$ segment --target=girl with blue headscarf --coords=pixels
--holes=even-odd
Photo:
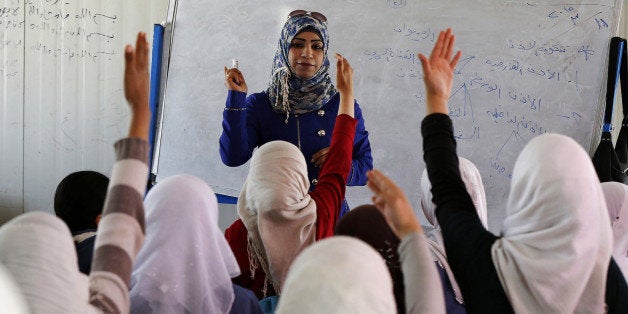
[[[241,71],[237,68],[225,69],[225,84],[228,89],[226,105],[223,115],[223,132],[220,138],[220,155],[224,164],[233,167],[242,165],[250,159],[255,148],[274,140],[281,140],[289,142],[297,146],[303,154],[307,162],[308,177],[312,187],[316,184],[320,169],[326,159],[340,99],[339,94],[330,77],[328,56],[329,38],[327,31],[327,20],[321,13],[295,9],[289,16],[282,30],[273,62],[271,76],[268,88],[264,91],[247,96],[247,84]],[[358,121],[352,154],[352,166],[347,182],[349,186],[366,185],[366,172],[372,168],[371,150],[368,136],[360,108],[355,102],[355,117]],[[349,210],[345,201],[340,216]]]

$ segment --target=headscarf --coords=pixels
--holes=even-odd
[[[76,253],[71,234],[66,224],[58,218],[50,214],[42,212],[30,212],[21,215],[4,224],[0,229],[0,262],[12,276],[21,291],[30,311],[34,313],[97,313],[96,308],[89,304],[89,292],[88,277],[79,272]]]
[[[249,254],[252,258],[251,266],[255,267],[258,262],[266,274],[267,280],[271,280],[277,293],[281,292],[281,287],[291,263],[299,252],[315,241],[316,203],[308,193],[310,185],[304,156],[295,145],[284,141],[272,141],[261,146],[254,154],[250,162],[249,172],[238,199],[237,207],[238,213],[248,232],[249,248]],[[255,273],[253,268],[250,273]]]
[[[515,312],[540,313],[602,313],[605,308],[605,292],[607,272],[612,248],[612,234],[605,203],[603,192],[589,155],[571,138],[556,134],[544,134],[531,140],[521,152],[514,165],[509,198],[507,202],[506,215],[500,238],[492,245],[492,258],[500,281]]]
[[[343,216],[338,222],[335,229],[335,234],[349,236],[357,238],[363,241],[375,249],[385,261],[393,282],[393,290],[397,306],[397,313],[405,313],[404,277],[401,269],[400,258],[398,251],[400,240],[391,229],[382,213],[373,205],[363,205],[355,208]]]
[[[462,157],[458,157],[459,161],[459,167],[462,179],[475,207],[481,222],[484,227],[487,228],[487,208],[486,197],[481,175],[475,165],[467,159]],[[436,205],[432,202],[431,185],[425,168],[421,178],[421,203],[423,212],[427,219],[435,228],[439,229],[439,225],[435,213]]]
[[[305,113],[320,109],[337,91],[332,82],[329,72],[330,63],[328,57],[329,40],[326,22],[322,22],[310,15],[300,15],[302,16],[289,17],[282,29],[273,63],[270,82],[267,90],[272,108],[276,113],[286,113],[286,124],[289,113],[298,114]],[[290,65],[288,56],[292,39],[305,28],[312,28],[317,31],[324,45],[324,53],[323,64],[312,78],[302,79],[295,75]]]
[[[384,261],[374,249],[362,241],[352,237],[340,236],[335,236],[320,241],[303,251],[297,258],[291,267],[285,284],[284,293],[280,299],[276,313],[396,313],[395,301],[392,291],[392,282]]]
[[[152,188],[145,199],[146,217],[146,238],[134,265],[131,281],[131,312],[142,313],[228,313],[233,303],[234,295],[231,278],[239,275],[240,271],[233,253],[218,226],[218,210],[216,196],[210,187],[199,178],[188,175],[177,175],[165,179]]]
[[[24,314],[28,313],[28,308],[20,290],[15,281],[10,274],[0,262],[0,300],[2,300],[2,310],[7,313],[18,314]]]
[[[431,183],[429,179],[425,168],[421,178],[421,205],[425,216],[433,228],[424,228],[428,239],[427,243],[432,253],[434,260],[439,266],[445,270],[451,284],[456,300],[461,304],[464,302],[462,294],[458,284],[448,263],[447,257],[444,246],[444,242],[439,224],[436,217],[436,205],[432,202]],[[467,191],[471,197],[472,201],[483,226],[487,229],[487,207],[486,198],[481,176],[479,171],[473,163],[467,159],[462,157],[458,157],[461,176]]]
[[[628,207],[628,186],[622,183],[616,182],[605,182],[601,184],[605,197],[608,208],[613,234],[613,257],[622,271],[624,277],[628,278]]]

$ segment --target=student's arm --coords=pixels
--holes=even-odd
[[[440,278],[433,261],[431,253],[427,245],[427,238],[423,232],[415,232],[407,235],[403,238],[398,248],[401,266],[404,279],[404,284],[406,313],[445,313],[445,308],[444,293],[441,287]]]
[[[613,257],[611,257],[607,271],[607,275],[605,299],[608,309],[607,314],[619,313],[628,313],[628,287],[627,282],[623,275],[621,270],[615,261]]]
[[[150,114],[148,103],[149,74],[148,69],[148,45],[145,32],[137,35],[136,49],[128,45],[125,49],[125,75],[124,79],[125,93],[131,112],[131,122],[127,138],[122,139],[115,143],[116,161],[113,168],[105,203],[95,242],[92,269],[90,276],[90,303],[106,313],[128,313],[130,309],[129,298],[129,287],[132,265],[143,243],[145,227],[144,220],[143,198],[148,174],[148,137]]]
[[[338,111],[338,116],[345,114],[353,118],[355,109],[354,104],[353,75],[353,69],[349,64],[346,58],[337,53],[336,52],[335,56],[337,60],[337,88],[340,94],[340,103]]]
[[[427,93],[426,116],[422,122],[423,148],[425,164],[432,187],[433,202],[436,206],[436,215],[442,230],[448,261],[464,296],[467,310],[471,312],[513,312],[497,274],[492,259],[491,248],[497,237],[484,228],[478,216],[473,203],[461,178],[459,168],[452,122],[448,115],[447,101],[451,92],[453,77],[453,70],[460,56],[460,51],[452,58],[454,39],[450,29],[445,32],[441,32],[429,59],[419,53],[424,73],[424,81]]]
[[[316,239],[324,238],[332,235],[345,193],[345,185],[351,166],[351,156],[357,122],[354,118],[353,79],[353,70],[346,59],[337,54],[337,87],[340,93],[340,104],[332,137],[327,159],[324,163],[319,176],[319,181],[311,193],[317,204]]]
[[[382,213],[393,231],[401,240],[398,250],[404,278],[406,309],[406,313],[445,313],[444,295],[441,287],[440,278],[435,267],[431,254],[427,245],[427,240],[408,200],[403,191],[391,180],[378,170],[374,169],[368,173],[368,186],[374,194],[373,203]]]

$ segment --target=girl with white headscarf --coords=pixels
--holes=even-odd
[[[616,182],[603,182],[602,187],[605,195],[612,227],[614,243],[613,256],[618,265],[622,271],[624,277],[628,276],[628,186],[622,183]]]
[[[452,123],[448,115],[447,100],[450,95],[454,68],[460,56],[460,51],[453,57],[454,36],[448,31],[441,33],[429,59],[420,53],[428,97],[427,114],[422,123],[424,157],[432,187],[433,200],[437,207],[436,214],[442,229],[448,260],[465,298],[466,307],[469,312],[572,313],[600,313],[605,311],[604,290],[612,243],[610,224],[604,209],[606,205],[601,188],[589,156],[574,140],[562,135],[546,134],[532,139],[519,155],[514,167],[505,220],[500,237],[496,237],[482,226],[470,197],[460,176]]]
[[[305,249],[297,258],[291,266],[276,313],[300,313],[304,314],[313,313],[396,313],[395,299],[393,295],[392,281],[384,260],[377,251],[359,239],[345,236],[335,236],[319,242]]]
[[[628,313],[628,285],[626,279],[628,272],[628,226],[625,221],[627,212],[625,208],[628,204],[628,186],[622,183],[616,182],[604,182],[601,184],[605,196],[612,227],[614,242],[613,257],[609,266],[607,275],[606,296],[606,303],[608,307],[608,313]]]
[[[239,275],[240,271],[234,256],[218,225],[218,204],[213,190],[201,179],[188,175],[177,175],[165,179],[152,188],[145,199],[146,215],[146,240],[134,266],[131,282],[131,311],[135,313],[243,313],[261,313],[257,299],[250,291],[237,287],[231,282],[231,278]]]
[[[428,221],[432,225],[431,229],[426,230],[429,245],[435,262],[440,272],[448,313],[465,313],[464,304],[464,300],[458,284],[448,263],[441,231],[435,212],[436,206],[432,201],[431,185],[427,173],[427,168],[422,172],[420,188],[421,190],[421,206],[424,214]],[[465,158],[459,156],[459,167],[462,179],[471,198],[480,220],[484,228],[487,228],[487,211],[486,198],[481,176],[478,169],[472,162]]]
[[[132,265],[144,239],[144,213],[142,203],[148,172],[148,134],[150,115],[148,104],[148,44],[145,33],[139,32],[134,50],[129,44],[125,49],[125,70],[124,75],[125,95],[131,110],[131,120],[128,136],[114,143],[116,156],[95,244],[92,267],[89,277],[79,272],[76,253],[70,231],[65,223],[55,216],[42,212],[30,212],[17,217],[0,227],[0,261],[11,274],[19,286],[32,313],[129,313],[129,282]]]
[[[89,304],[89,285],[87,276],[79,272],[76,254],[70,231],[64,222],[55,216],[42,212],[31,212],[19,216],[8,222],[0,228],[0,261],[12,275],[23,294],[31,313],[97,313],[97,309]]]
[[[1,263],[0,265],[0,299],[3,303],[2,304],[3,310],[9,313],[20,314],[24,314],[29,313],[28,308],[19,287],[17,285],[13,279],[11,275],[5,268]]]
[[[478,217],[485,228],[488,228],[488,222],[486,196],[481,175],[475,165],[469,160],[463,157],[458,157],[459,161],[459,168],[462,179],[476,209]],[[431,186],[426,169],[424,169],[422,173],[420,185],[421,199],[420,197],[422,210],[429,223],[436,229],[440,230],[440,229],[435,212],[436,206],[432,201]],[[442,243],[439,239],[439,244],[443,244]]]
[[[289,266],[300,251],[316,241],[332,235],[345,193],[345,183],[351,167],[351,153],[357,120],[354,117],[353,86],[353,71],[346,59],[337,54],[337,85],[341,99],[327,159],[323,166],[318,182],[311,192],[305,158],[297,147],[287,142],[276,141],[265,144],[258,149],[251,160],[249,172],[239,197],[237,206],[240,219],[225,231],[225,235],[236,257],[243,274],[235,282],[254,291],[259,299],[280,293]]]

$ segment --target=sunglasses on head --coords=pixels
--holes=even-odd
[[[313,12],[304,10],[295,10],[289,13],[289,18],[294,17],[309,15],[321,22],[323,23],[327,22],[327,18],[321,13],[317,12]]]

